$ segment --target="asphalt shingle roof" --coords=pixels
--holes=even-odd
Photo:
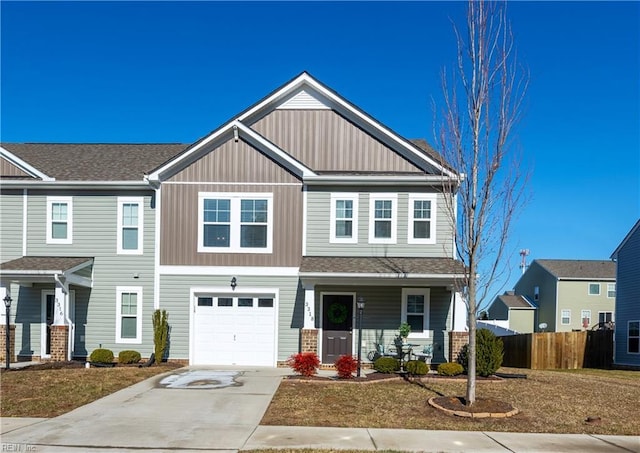
[[[563,260],[537,259],[536,262],[545,269],[557,278],[594,279],[616,279],[616,263],[612,261],[596,260]]]
[[[34,257],[23,257],[5,262],[0,264],[0,271],[35,271],[64,272],[88,261],[92,261],[94,257],[48,257],[50,256]]]
[[[504,305],[510,308],[536,308],[532,304],[527,301],[522,295],[516,295],[504,294],[497,297],[501,300]]]
[[[188,146],[184,144],[61,144],[27,143],[18,144],[5,143],[1,146],[43,173],[60,181],[142,181],[145,173],[165,162]]]
[[[300,269],[300,273],[364,273],[369,274],[373,273],[382,274],[420,274],[447,275],[464,273],[464,267],[461,262],[448,258],[400,258],[378,257],[315,257],[303,257]]]

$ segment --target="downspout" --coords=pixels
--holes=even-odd
[[[68,343],[67,360],[71,361],[72,357],[72,352],[74,343],[73,339],[74,335],[74,330],[71,319],[69,317],[70,305],[69,296],[69,290],[67,285],[61,281],[59,274],[54,274],[54,280],[62,287],[65,294],[66,295],[65,300],[64,319],[65,323],[69,326],[68,339]]]

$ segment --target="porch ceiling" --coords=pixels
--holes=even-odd
[[[350,280],[357,279],[358,284],[380,282],[387,285],[395,282],[401,285],[407,283],[405,279],[411,280],[412,283],[421,283],[420,279],[429,284],[451,284],[455,279],[464,276],[465,268],[461,262],[450,258],[419,258],[397,257],[307,257],[302,258],[299,274],[303,280],[314,281],[345,283]]]
[[[74,275],[74,273],[85,268],[93,265],[94,257],[51,257],[43,256],[41,257],[24,257],[2,263],[0,263],[0,278],[3,282],[8,281],[22,283],[26,283],[49,282],[54,281],[56,276],[64,277],[68,283],[75,284],[81,286],[91,286],[92,282],[91,278]]]

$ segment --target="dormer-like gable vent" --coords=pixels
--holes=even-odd
[[[329,109],[331,108],[308,92],[303,89],[294,95],[284,102],[277,107],[277,109],[287,109],[291,110],[295,109],[299,110],[304,109],[314,110],[321,109]]]

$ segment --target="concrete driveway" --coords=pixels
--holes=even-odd
[[[112,449],[201,449],[236,450],[242,447],[257,427],[279,385],[282,376],[289,373],[289,369],[259,368],[229,368],[214,370],[194,367],[176,370],[168,375],[158,376],[127,388],[61,416],[50,419],[38,419],[27,426],[6,427],[3,419],[2,443],[34,447],[36,451],[54,451],[76,447],[85,451],[107,447]]]

